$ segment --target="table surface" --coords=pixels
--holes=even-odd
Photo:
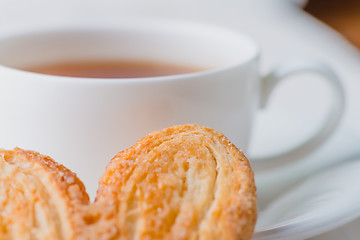
[[[360,48],[360,33],[359,29],[360,25],[360,0],[310,0],[305,8],[305,12],[306,11],[315,17],[322,21],[336,30],[346,37],[351,43]]]

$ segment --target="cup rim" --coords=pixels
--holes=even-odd
[[[191,20],[184,20],[147,17],[135,18],[127,17],[115,24],[111,24],[105,23],[94,26],[90,26],[82,23],[76,24],[70,26],[62,24],[49,26],[48,25],[38,26],[36,30],[29,30],[14,33],[2,39],[10,40],[13,38],[18,38],[24,36],[41,34],[46,33],[57,33],[61,31],[87,31],[117,30],[121,27],[126,27],[130,29],[134,26],[143,25],[144,23],[151,24],[158,24],[162,26],[179,25],[185,26],[183,25],[193,26],[197,28],[201,28],[219,31],[244,39],[248,44],[252,46],[254,50],[252,55],[246,59],[226,66],[210,68],[194,72],[160,76],[145,77],[127,78],[101,78],[83,77],[63,76],[32,72],[9,66],[0,63],[0,68],[17,75],[21,74],[31,77],[36,77],[39,81],[40,79],[64,81],[91,82],[94,83],[98,82],[105,83],[105,82],[126,84],[131,83],[140,83],[159,82],[174,81],[186,78],[202,77],[207,75],[211,75],[229,70],[246,65],[250,62],[257,61],[260,57],[260,48],[258,42],[251,36],[245,33],[232,28],[226,27],[213,23],[207,23]]]

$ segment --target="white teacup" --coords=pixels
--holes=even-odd
[[[0,107],[1,111],[0,126],[0,146],[6,148],[18,146],[25,149],[32,149],[51,156],[77,173],[87,186],[92,195],[95,191],[98,179],[112,156],[118,152],[127,148],[149,132],[177,124],[195,123],[213,128],[225,134],[233,143],[246,152],[251,134],[253,122],[258,109],[264,106],[274,86],[288,75],[304,71],[314,71],[323,75],[333,91],[333,111],[329,114],[327,124],[305,143],[293,150],[263,159],[251,160],[256,172],[278,167],[287,162],[299,159],[312,151],[328,138],[338,124],[344,105],[342,85],[331,69],[318,62],[293,62],[278,67],[270,74],[265,77],[259,77],[259,48],[252,39],[235,31],[197,23],[174,21],[161,21],[153,19],[139,19],[121,22],[111,26],[64,26],[60,28],[40,28],[9,36],[0,40]],[[89,78],[66,77],[28,72],[19,69],[52,62],[83,60],[107,60],[112,59],[160,61],[206,69],[198,72],[167,76],[124,79]]]

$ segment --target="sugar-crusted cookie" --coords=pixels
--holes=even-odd
[[[78,213],[77,208],[81,207],[89,204],[89,198],[81,181],[77,178],[75,174],[63,166],[54,162],[51,158],[32,151],[27,151],[17,148],[13,150],[0,150],[0,239],[12,239],[16,240],[27,239],[51,239],[55,240],[59,239],[77,239],[78,224],[76,219]]]
[[[0,239],[9,240],[35,239],[68,240],[136,240],[169,239],[240,240],[250,239],[253,233],[257,215],[256,204],[256,190],[253,173],[246,157],[223,135],[211,129],[195,125],[181,125],[154,132],[140,140],[132,147],[116,155],[109,164],[100,180],[98,194],[94,203],[90,203],[84,186],[74,173],[48,157],[32,151],[27,151],[17,148],[13,150],[0,150]]]
[[[115,223],[119,230],[118,239],[202,239],[206,240],[213,239],[250,239],[253,233],[257,215],[256,208],[256,189],[252,170],[247,159],[224,135],[211,129],[195,125],[184,125],[172,127],[152,133],[139,141],[132,147],[116,155],[107,167],[105,173],[101,178],[96,203],[111,203],[113,210]]]

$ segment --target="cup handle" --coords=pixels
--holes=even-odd
[[[253,159],[252,166],[258,171],[271,170],[299,160],[303,158],[311,153],[327,140],[337,127],[341,119],[345,104],[345,99],[344,88],[335,72],[327,65],[321,62],[312,60],[310,61],[304,61],[298,60],[284,63],[275,68],[273,71],[262,79],[260,93],[260,108],[265,108],[269,98],[275,86],[288,76],[302,72],[311,72],[319,74],[324,77],[331,90],[332,96],[332,105],[327,117],[324,125],[316,132],[305,141],[292,149],[272,156]]]

